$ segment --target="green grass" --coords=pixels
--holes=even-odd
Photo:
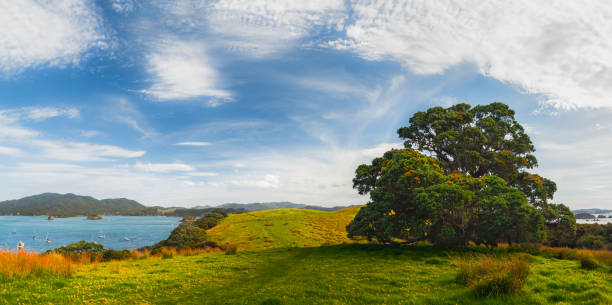
[[[459,252],[450,252],[430,246],[406,246],[394,248],[380,245],[352,243],[346,237],[345,228],[359,208],[357,207],[333,212],[288,209],[272,210],[232,215],[207,232],[210,238],[218,242],[237,245],[238,252],[231,256],[221,251],[190,256],[175,255],[82,266],[70,277],[49,275],[38,277],[0,281],[0,304],[269,304],[553,304],[612,304],[612,274],[609,267],[600,266],[592,270],[582,269],[580,261],[527,255],[531,267],[523,288],[512,296],[479,297],[472,288],[455,281],[460,268],[452,262],[476,249],[464,249]]]
[[[308,247],[326,244],[338,244],[352,242],[346,236],[345,227],[354,217],[360,207],[354,207],[331,212],[300,209],[284,209],[268,210],[239,214],[232,214],[225,218],[215,227],[207,231],[209,238],[219,243],[236,243],[239,249],[252,248],[291,247]]]
[[[605,270],[585,270],[575,261],[531,257],[531,272],[522,291],[513,296],[477,297],[471,289],[455,282],[458,268],[452,264],[449,254],[429,246],[393,248],[376,245],[351,244],[304,248],[253,249],[239,252],[235,255],[216,253],[191,256],[176,256],[171,259],[156,258],[100,264],[96,266],[84,266],[72,277],[46,277],[0,282],[0,303],[55,304],[107,303],[114,304],[381,304],[553,304],[560,302],[567,304],[610,304],[612,300],[612,276]]]

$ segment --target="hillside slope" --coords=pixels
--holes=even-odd
[[[354,217],[361,206],[356,206],[331,212],[301,209],[284,209],[268,210],[237,214],[231,214],[208,232],[209,238],[220,243],[235,243],[240,248],[292,247],[301,247],[316,246],[326,244],[338,244],[351,242],[346,236],[345,227]]]

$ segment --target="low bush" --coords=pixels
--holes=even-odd
[[[227,255],[235,255],[237,252],[237,246],[232,244],[230,245],[226,245],[224,248],[226,256]]]
[[[204,230],[194,225],[186,223],[182,223],[174,229],[167,240],[163,241],[158,244],[160,246],[168,246],[183,247],[187,246],[192,247],[205,241],[206,241],[206,234]]]
[[[530,269],[529,263],[526,256],[503,256],[481,255],[474,255],[474,256],[455,259],[453,262],[459,269],[456,279],[457,282],[473,289],[477,296],[488,296],[509,295],[514,294],[521,290],[525,283]]]
[[[105,250],[102,255],[102,261],[123,260],[135,258],[136,256],[134,252],[127,250],[116,250],[108,249],[110,250]]]
[[[580,264],[582,269],[591,270],[597,269],[599,266],[599,264],[594,259],[591,255],[585,254],[581,255],[579,257]]]

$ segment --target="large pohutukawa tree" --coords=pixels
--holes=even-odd
[[[566,223],[566,214],[563,222],[559,222],[559,211],[566,211],[565,206],[548,203],[556,190],[555,182],[526,171],[537,166],[533,144],[521,125],[514,119],[514,111],[501,102],[488,105],[472,107],[466,104],[458,104],[448,108],[436,107],[415,114],[410,120],[410,126],[399,128],[398,133],[405,142],[405,149],[388,151],[382,158],[374,159],[371,165],[359,165],[353,183],[360,194],[370,194],[371,201],[357,215],[347,229],[351,237],[363,236],[384,242],[427,239],[440,244],[456,245],[474,241],[492,245],[502,241],[512,242],[544,240],[544,216],[549,222]],[[573,228],[559,226],[566,231]]]

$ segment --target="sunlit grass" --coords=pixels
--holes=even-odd
[[[239,249],[283,247],[307,247],[328,244],[339,244],[352,242],[347,236],[345,227],[354,217],[360,207],[353,207],[331,212],[300,209],[284,209],[268,210],[239,214],[232,214],[225,218],[215,227],[207,231],[209,238],[221,244],[228,243],[236,244]]]
[[[531,270],[521,291],[511,296],[477,297],[472,289],[454,281],[460,268],[454,265],[451,258],[460,254],[426,246],[393,248],[379,245],[350,244],[304,248],[282,248],[242,250],[233,255],[226,255],[220,251],[185,256],[175,255],[167,260],[160,256],[80,266],[70,277],[33,277],[0,283],[0,303],[15,304],[81,304],[85,303],[134,304],[261,304],[266,301],[272,304],[505,304],[555,304],[560,301],[569,304],[610,304],[612,300],[612,279],[606,270],[582,270],[578,261],[553,259],[542,257],[530,257]]]
[[[17,278],[24,278],[32,276],[53,275],[57,275],[66,276],[72,273],[77,264],[81,263],[78,258],[71,259],[59,254],[52,253],[43,255],[28,251],[10,251],[4,250],[0,252],[0,278],[3,280],[11,280]]]

